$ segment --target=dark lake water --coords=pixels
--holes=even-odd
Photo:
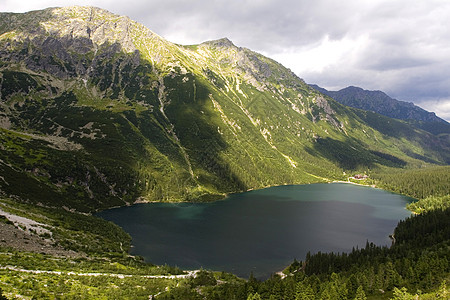
[[[149,262],[156,264],[168,264],[187,269],[203,268],[221,271],[228,271],[245,278],[252,272],[257,278],[265,278],[289,265],[295,259],[304,260],[307,252],[328,251],[340,252],[351,251],[352,247],[364,247],[367,241],[380,245],[390,245],[389,236],[399,221],[410,215],[404,206],[413,199],[378,189],[347,184],[334,183],[303,185],[281,186],[231,195],[224,200],[211,203],[151,203],[113,209],[101,212],[97,215],[119,225],[133,237],[132,254],[141,255]]]

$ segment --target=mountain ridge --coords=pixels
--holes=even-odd
[[[128,18],[90,7],[50,8],[23,14],[0,14],[0,118],[2,143],[0,168],[5,175],[0,187],[3,193],[48,206],[61,206],[82,211],[89,211],[142,201],[200,201],[218,199],[228,193],[273,185],[330,181],[345,178],[344,172],[364,172],[373,168],[414,167],[429,164],[449,163],[448,144],[429,133],[408,127],[401,122],[350,109],[311,88],[293,72],[271,59],[245,48],[237,47],[227,38],[186,46],[173,44]]]
[[[0,239],[2,268],[0,298],[107,298],[244,299],[309,297],[314,294],[327,298],[405,297],[444,298],[448,293],[448,208],[448,172],[450,160],[450,141],[402,121],[368,111],[345,106],[306,85],[299,77],[275,61],[225,40],[188,46],[173,44],[153,34],[141,35],[138,23],[123,29],[114,22],[121,16],[104,13],[104,18],[82,19],[73,8],[53,8],[15,15],[16,22],[6,22],[5,14],[0,13],[0,226],[6,234]],[[426,197],[415,204],[416,215],[397,225],[393,247],[378,247],[367,241],[366,247],[342,254],[328,253],[307,254],[304,262],[295,260],[292,265],[263,282],[256,280],[252,274],[247,281],[226,273],[201,270],[187,273],[176,267],[151,265],[138,256],[130,255],[132,238],[118,226],[92,215],[99,210],[151,201],[209,201],[223,198],[226,194],[275,185],[343,181],[356,174],[370,175],[365,183],[415,197]],[[121,43],[122,34],[129,35],[124,48]],[[52,10],[59,10],[59,16],[52,16]],[[41,22],[54,25],[40,27]]]
[[[445,133],[450,133],[450,124],[446,121],[439,117],[433,112],[429,112],[411,102],[402,101],[392,98],[382,91],[375,91],[365,90],[359,87],[351,86],[342,89],[338,91],[329,91],[312,83],[310,86],[323,93],[331,97],[342,104],[352,107],[371,111],[393,118],[407,121],[419,128],[429,131],[434,134]]]

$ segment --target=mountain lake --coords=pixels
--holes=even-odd
[[[398,222],[411,214],[404,206],[414,199],[408,197],[373,188],[342,183],[295,185],[280,186],[230,195],[223,200],[209,203],[147,203],[101,211],[97,216],[116,223],[132,236],[132,246],[131,254],[143,256],[147,262],[161,265],[166,264],[190,270],[202,268],[212,270],[230,272],[247,279],[251,272],[257,278],[264,279],[288,266],[295,259],[304,260],[308,251],[312,253],[320,252],[350,252],[353,247],[365,247],[367,241],[379,245],[391,245],[390,236]]]

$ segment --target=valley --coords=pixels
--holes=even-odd
[[[391,297],[396,289],[406,288],[414,293],[448,292],[444,284],[449,281],[448,240],[445,218],[448,208],[450,141],[440,135],[376,113],[347,107],[308,85],[291,71],[268,57],[235,45],[226,38],[194,45],[180,45],[169,42],[133,20],[95,7],[52,8],[20,14],[0,12],[0,202],[2,237],[0,245],[0,286],[5,297],[44,298],[140,298],[171,299],[257,299],[256,293],[266,298],[277,293],[307,290],[308,284],[323,299],[336,285],[349,286],[345,297],[353,299],[359,287],[368,295],[384,298],[376,291],[385,289]],[[403,236],[404,245],[390,250],[373,245],[353,251],[353,257],[331,255],[315,271],[295,262],[286,272],[287,280],[274,276],[263,282],[251,277],[247,281],[225,272],[201,270],[192,276],[171,278],[150,276],[178,276],[186,273],[175,266],[156,266],[130,254],[131,237],[119,226],[92,215],[102,210],[148,202],[200,203],[223,199],[226,195],[273,186],[331,182],[345,179],[356,174],[366,174],[370,177],[360,182],[421,199],[414,209],[425,216],[401,224],[404,233],[420,222],[437,222],[433,228],[423,227],[430,240],[414,248],[417,237]],[[381,263],[382,269],[357,259],[363,255]],[[319,254],[300,259],[313,266]],[[361,275],[363,266],[374,269],[371,274]],[[407,253],[408,262],[402,261],[399,254]],[[78,276],[93,273],[118,275]],[[430,251],[432,263],[423,261]],[[418,270],[413,264],[430,266]],[[14,245],[14,238],[22,241],[20,246]],[[336,262],[346,260],[345,267]],[[402,235],[395,238],[402,244]]]

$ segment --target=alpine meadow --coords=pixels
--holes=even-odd
[[[236,45],[226,38],[193,45],[173,44],[128,17],[116,15],[100,8],[79,6],[18,13],[0,13],[0,299],[448,299],[450,275],[450,140],[448,131],[429,130],[421,120],[402,120],[344,105],[309,85],[291,71],[270,58]],[[223,199],[228,194],[281,185],[323,183],[343,181],[375,186],[418,199],[407,207],[416,214],[399,222],[393,234],[395,243],[389,248],[370,243],[349,253],[311,253],[296,260],[280,274],[273,274],[268,280],[243,279],[221,270],[182,270],[175,266],[159,266],[130,254],[131,238],[120,226],[92,215],[100,210],[149,202],[208,202]]]

